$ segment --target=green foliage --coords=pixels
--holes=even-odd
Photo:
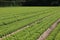
[[[60,35],[59,30],[60,32],[60,23],[51,33],[47,38],[46,40],[60,40],[60,36],[58,35]]]
[[[55,39],[56,40],[60,40],[60,30]]]
[[[60,18],[59,10],[60,10],[59,8],[55,7],[13,7],[9,8],[11,7],[7,7],[5,8],[0,8],[0,16],[1,14],[0,19],[0,37],[2,37],[7,35],[13,32],[15,32],[15,31],[23,28],[27,26],[24,25],[28,25],[29,27],[23,30],[21,30],[21,31],[14,34],[8,37],[2,39],[5,40],[26,40],[24,39],[29,40],[36,40],[46,29],[47,31],[47,27],[48,29],[52,24],[54,22],[59,18]],[[31,26],[27,24],[33,23],[34,21],[38,20],[40,21],[39,22]],[[39,19],[40,19],[41,20],[39,20]]]

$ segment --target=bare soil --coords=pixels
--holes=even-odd
[[[0,38],[0,40],[2,40],[2,38]]]

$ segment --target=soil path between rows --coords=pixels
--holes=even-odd
[[[0,38],[0,40],[2,40],[2,38]]]
[[[59,19],[51,25],[51,27],[46,30],[37,40],[45,40],[48,36],[57,26],[60,22],[60,19]]]

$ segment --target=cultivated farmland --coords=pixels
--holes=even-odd
[[[1,7],[0,10],[0,40],[60,40],[60,23],[59,25],[60,21],[60,7],[3,7],[5,8]]]
[[[60,40],[60,24],[57,25],[57,26],[51,33],[47,38],[46,40]]]

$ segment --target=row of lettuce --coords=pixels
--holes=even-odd
[[[26,39],[26,40],[37,40],[37,38],[39,38],[40,35],[50,27],[56,20],[60,18],[60,16],[59,16],[60,14],[59,14],[59,10],[52,10],[47,12],[44,14],[33,17],[32,18],[28,18],[28,20],[26,19],[26,20],[24,20],[25,22],[22,21],[21,22],[19,22],[18,26],[16,28],[19,26],[20,29],[20,25],[21,25],[24,23],[26,24],[27,22],[33,22],[34,20],[36,20],[36,19],[41,19],[37,24],[35,24],[25,29],[24,29],[22,31],[16,33],[8,37],[3,38],[3,40],[25,40]],[[16,25],[14,24],[15,26],[12,25],[9,25],[9,26],[13,26],[13,28],[12,29],[10,29],[10,31],[8,31],[8,32],[12,31],[12,29],[15,30],[14,28]],[[47,15],[50,15],[50,16],[47,16]],[[8,29],[11,28],[9,27]],[[45,16],[47,16],[46,18]],[[42,18],[42,19],[41,18]],[[23,23],[22,23],[23,22]],[[20,23],[21,23],[21,24]],[[7,32],[6,33],[7,33]],[[2,35],[3,35],[3,34]]]
[[[27,19],[21,20],[20,19],[16,21],[12,21],[14,22],[6,25],[4,25],[0,26],[0,37],[4,36],[13,32],[24,27],[24,25],[30,24],[31,23],[37,20],[44,18],[46,16],[52,15],[52,13],[51,15],[52,11],[51,9],[50,13],[44,13],[40,14],[40,13],[35,15],[34,17],[34,14],[31,18],[30,15]],[[49,12],[48,10],[47,12]]]
[[[47,38],[46,40],[60,40],[60,24],[57,25],[57,26],[51,33]]]

